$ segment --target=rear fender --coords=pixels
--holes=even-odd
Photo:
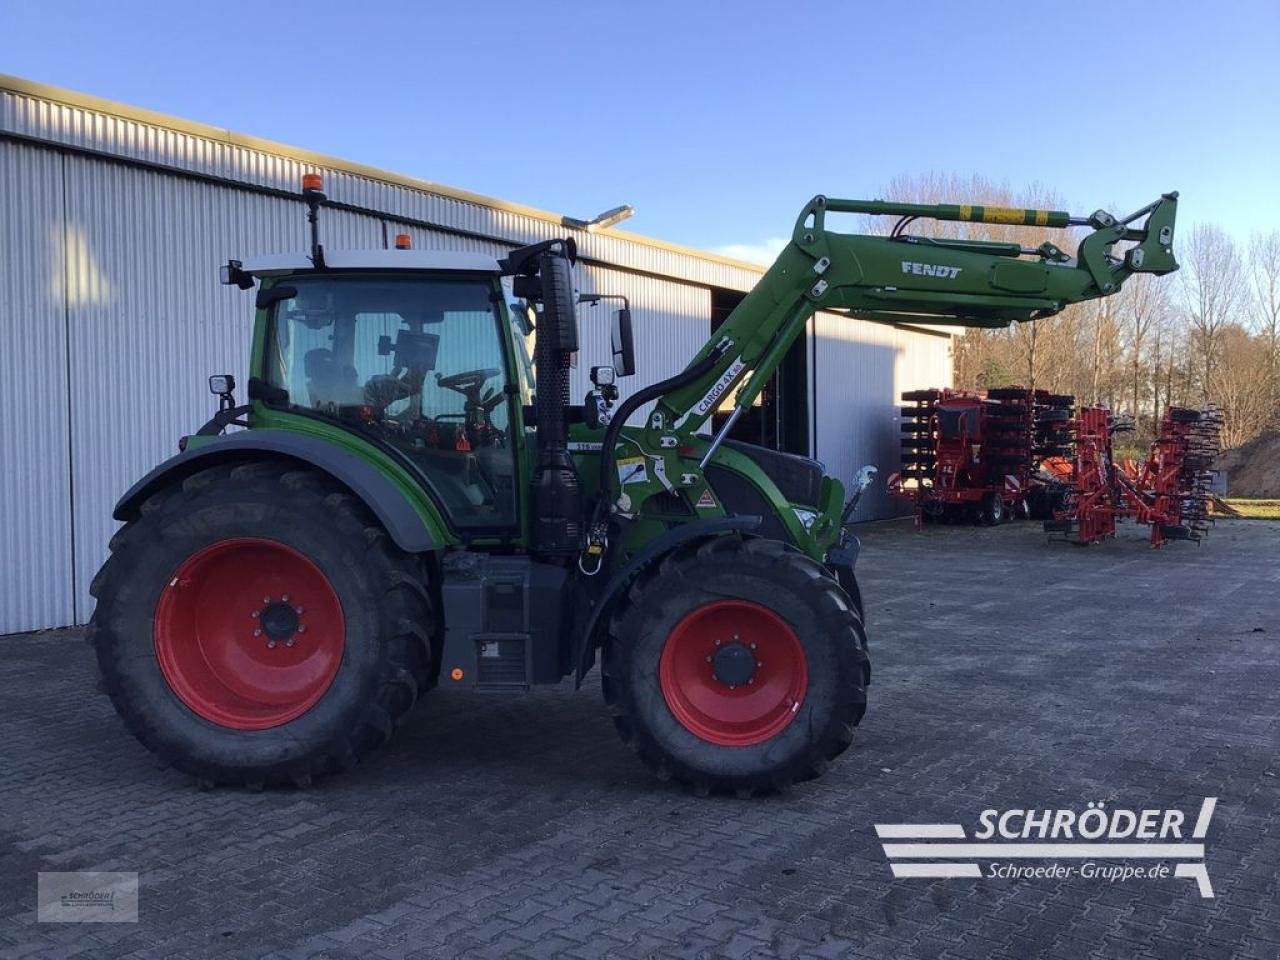
[[[144,501],[157,491],[202,470],[225,463],[236,463],[269,457],[290,459],[327,475],[344,486],[373,512],[398,547],[408,553],[420,553],[437,549],[445,544],[440,534],[444,527],[439,517],[425,517],[385,474],[359,457],[323,440],[291,431],[263,429],[238,432],[203,443],[163,462],[131,487],[118,502],[113,512],[115,520],[127,521],[137,517]]]

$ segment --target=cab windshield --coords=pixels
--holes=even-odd
[[[514,445],[511,441],[511,411],[501,312],[493,298],[494,289],[488,280],[356,275],[326,275],[282,280],[294,293],[273,306],[264,379],[284,392],[288,406],[338,421],[369,438],[394,447],[414,462],[455,525],[463,527],[506,525],[515,522],[516,502]]]

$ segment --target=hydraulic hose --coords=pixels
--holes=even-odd
[[[599,478],[599,493],[594,512],[596,522],[601,519],[603,507],[612,499],[613,479],[616,473],[616,447],[621,430],[627,420],[640,406],[665,394],[683,387],[710,373],[728,348],[718,344],[701,360],[675,376],[643,388],[631,395],[621,403],[606,429],[602,443]]]

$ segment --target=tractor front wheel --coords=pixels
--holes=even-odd
[[[141,514],[113,537],[110,557],[91,587],[98,604],[89,627],[106,690],[129,730],[161,759],[209,784],[305,784],[318,775],[350,767],[383,741],[431,682],[433,609],[418,560],[399,551],[360,502],[321,476],[284,462],[258,462],[205,470],[158,492],[144,503]]]
[[[818,775],[848,746],[865,709],[869,665],[862,623],[849,597],[825,568],[779,541],[724,536],[677,551],[640,576],[613,617],[602,668],[604,693],[620,735],[660,778],[680,781],[700,792],[766,793]]]

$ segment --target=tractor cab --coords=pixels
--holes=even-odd
[[[250,389],[269,417],[283,414],[337,425],[411,466],[453,525],[460,529],[503,528],[517,524],[523,407],[533,399],[532,364],[500,286],[498,261],[478,254],[396,250],[331,253],[320,271],[305,257],[277,257],[240,264],[239,271],[263,282],[257,301],[260,327]]]

